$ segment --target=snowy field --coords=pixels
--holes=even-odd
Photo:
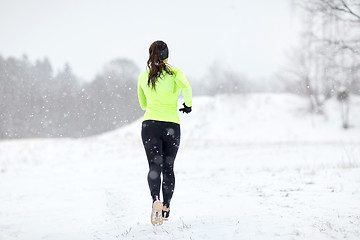
[[[150,224],[151,200],[147,184],[147,162],[140,138],[141,119],[121,129],[95,137],[83,139],[41,139],[6,141],[0,142],[0,240],[35,240],[46,239],[53,240],[172,239],[360,239],[360,98],[352,98],[350,123],[351,130],[342,131],[337,102],[330,102],[325,109],[329,114],[316,116],[306,113],[306,101],[296,96],[288,95],[253,94],[246,96],[239,95],[195,98],[193,112],[188,115],[181,115],[182,127],[182,138],[179,152],[175,163],[176,187],[172,202],[170,219],[161,226],[155,227]]]

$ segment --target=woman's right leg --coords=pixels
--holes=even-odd
[[[174,164],[177,153],[179,148],[180,140],[180,125],[175,123],[166,123],[165,131],[162,136],[163,142],[163,165],[162,169],[163,179],[162,185],[163,199],[163,203],[167,210],[170,206],[170,202],[174,193],[175,185]]]
[[[147,120],[142,123],[142,130],[141,134],[143,143],[146,153],[149,165],[148,180],[150,191],[153,201],[156,199],[157,195],[160,199],[160,190],[161,180],[160,176],[162,169],[162,142],[160,136],[159,126],[156,121]]]

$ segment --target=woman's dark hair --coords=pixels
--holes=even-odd
[[[147,62],[147,67],[149,68],[148,85],[150,87],[154,89],[156,88],[156,83],[158,79],[162,75],[164,71],[169,74],[173,76],[173,72],[167,66],[164,62],[165,59],[168,58],[168,48],[165,42],[161,41],[156,41],[151,44],[151,45],[149,49],[149,58]]]

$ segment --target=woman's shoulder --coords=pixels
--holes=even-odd
[[[169,69],[176,75],[181,74],[183,74],[183,72],[180,68],[176,67],[171,67],[173,66],[170,67],[169,65]]]
[[[147,70],[145,71],[141,73],[140,72],[139,79],[144,78],[148,78],[149,72],[149,70]]]

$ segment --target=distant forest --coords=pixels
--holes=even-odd
[[[80,82],[70,65],[66,64],[59,72],[55,73],[51,64],[47,58],[31,62],[25,54],[22,58],[9,57],[4,59],[0,54],[0,139],[17,138],[52,137],[85,137],[113,130],[137,119],[143,114],[138,102],[137,93],[137,80],[140,70],[130,59],[116,59],[105,65],[101,72],[97,74],[91,82]],[[190,81],[194,95],[212,95],[226,93],[243,93],[251,91],[260,91],[266,88],[258,83],[249,81],[245,76],[238,75],[230,71],[226,71],[215,65],[210,67],[209,74],[200,81]]]
[[[55,74],[48,59],[39,60],[34,63],[30,62],[25,55],[21,60],[12,57],[5,59],[0,56],[0,94],[1,98],[0,105],[0,138],[58,137],[82,137],[97,134],[117,128],[139,117],[142,113],[137,101],[137,78],[139,71],[138,67],[131,61],[124,59],[112,60],[90,83],[80,83],[68,63],[62,70]]]

